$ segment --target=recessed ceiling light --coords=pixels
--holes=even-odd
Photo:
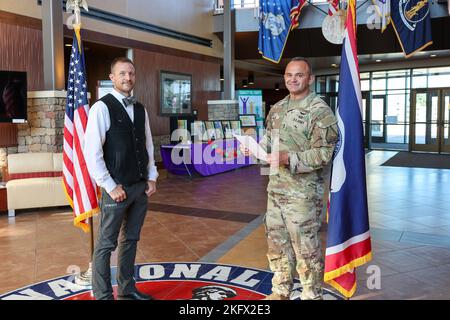
[[[65,44],[66,47],[71,47],[73,45],[71,44]]]
[[[377,59],[376,62],[381,62],[383,60]]]

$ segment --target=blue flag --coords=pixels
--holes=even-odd
[[[289,33],[291,29],[291,24],[290,13],[292,2],[291,0],[260,0],[260,16],[259,37],[258,48],[263,57],[268,60],[277,63],[280,61],[287,39]]]
[[[356,279],[355,268],[371,260],[372,254],[367,199],[364,144],[362,116],[362,104],[357,51],[356,26],[356,0],[349,0],[348,3],[345,34],[342,50],[340,70],[338,104],[336,112],[339,130],[339,140],[336,146],[333,160],[328,215],[328,221],[327,244],[325,256],[325,269],[324,280],[347,297],[351,297],[356,291]]]
[[[393,23],[394,29],[401,45],[403,52],[407,58],[419,51],[432,44],[431,22],[430,17],[429,0],[400,0],[391,2],[391,19]]]

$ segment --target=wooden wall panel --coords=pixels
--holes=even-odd
[[[134,62],[136,66],[136,80],[135,95],[146,107],[149,115],[152,134],[156,136],[170,134],[170,127],[169,118],[159,116],[160,96],[160,91],[159,78],[161,70],[168,71],[191,74],[192,78],[193,91],[192,96],[192,108],[199,111],[198,120],[207,120],[208,115],[207,106],[207,100],[214,100],[220,98],[220,84],[219,80],[220,66],[218,63],[202,61],[181,57],[166,55],[159,53],[136,49],[134,52]]]
[[[43,62],[43,56],[42,35],[42,31],[32,28],[28,28],[20,25],[6,24],[0,21],[0,70],[19,71],[26,71],[27,75],[28,91],[44,90]]]
[[[16,124],[6,123],[0,123],[0,148],[17,146],[18,131],[17,126]]]

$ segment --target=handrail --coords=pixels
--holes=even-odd
[[[231,0],[231,4],[233,9],[242,9],[255,8],[259,7],[259,0]],[[214,3],[214,13],[216,14],[223,13],[224,0],[215,0]]]
[[[231,0],[232,6],[235,9],[258,8],[259,6],[259,0]],[[214,3],[214,13],[216,14],[223,13],[224,0],[215,0]],[[307,0],[312,4],[324,4],[328,2],[327,0]]]

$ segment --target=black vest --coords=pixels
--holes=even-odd
[[[107,168],[111,176],[117,184],[128,186],[148,178],[148,170],[147,168],[149,160],[148,153],[146,148],[145,125],[145,110],[143,105],[139,103],[134,104],[134,124],[131,120],[122,103],[117,100],[112,94],[108,94],[99,99],[107,105],[109,113],[111,125],[109,129],[106,133],[106,138],[103,146],[104,158]]]

